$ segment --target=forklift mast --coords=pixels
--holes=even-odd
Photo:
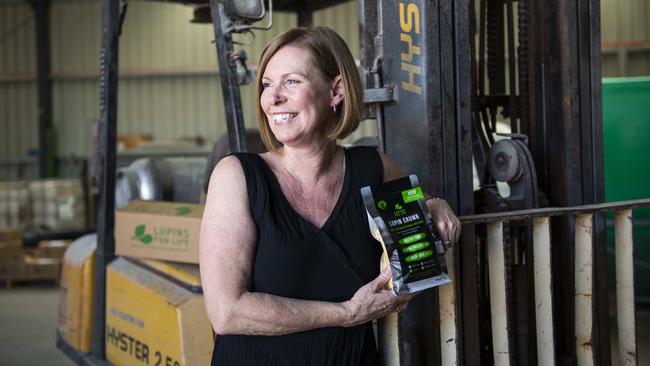
[[[359,0],[360,58],[367,114],[377,121],[379,148],[389,154],[405,172],[417,175],[425,191],[447,200],[458,215],[538,207],[543,205],[564,206],[595,203],[604,201],[601,99],[600,94],[600,3],[596,0],[460,0],[452,1],[400,0]],[[442,343],[454,343],[458,352],[452,364],[475,365],[492,363],[489,310],[485,308],[489,297],[485,267],[485,234],[468,224],[449,260],[454,282],[443,291],[452,291],[455,307],[451,309],[455,322],[454,339],[439,329],[438,291],[429,291],[416,297],[399,321],[399,355],[401,365],[438,365]],[[102,17],[100,162],[103,169],[100,191],[96,285],[98,297],[94,320],[93,355],[104,360],[105,267],[114,257],[114,209],[117,90],[117,53],[121,11],[117,0],[102,0]],[[246,151],[245,135],[239,86],[253,79],[245,52],[234,50],[232,33],[271,28],[251,25],[265,16],[265,1],[212,0],[179,2],[199,5],[204,19],[213,23],[230,146],[233,151]],[[513,330],[511,364],[535,364],[534,314],[530,300],[531,250],[530,222],[513,222],[506,232],[508,287],[517,304],[508,304],[508,327]],[[552,253],[553,277],[563,279],[553,283],[556,318],[557,359],[561,365],[575,363],[573,292],[574,275],[573,224],[568,218],[552,219],[554,248]],[[596,217],[594,228],[596,316],[592,337],[597,364],[610,365],[605,245],[603,217]],[[269,2],[269,9],[298,12],[299,25],[310,24],[313,12],[346,0],[280,1]],[[496,187],[497,181],[509,185],[511,195],[505,198]],[[498,137],[497,124],[506,123],[511,133]]]

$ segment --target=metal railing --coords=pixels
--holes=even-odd
[[[504,247],[503,224],[508,221],[533,219],[533,246],[534,298],[537,359],[538,366],[556,365],[556,345],[554,335],[554,314],[552,291],[553,281],[551,265],[551,236],[550,217],[575,215],[575,286],[574,293],[575,315],[575,341],[577,365],[595,365],[591,335],[595,316],[592,297],[594,293],[593,270],[593,214],[615,211],[615,261],[619,359],[620,365],[637,365],[637,351],[635,334],[634,268],[633,263],[632,208],[650,206],[650,199],[626,201],[561,208],[545,208],[464,216],[460,218],[463,225],[478,224],[487,224],[487,248],[493,357],[495,365],[511,365],[510,337],[508,323],[506,261]],[[457,365],[459,352],[454,286],[441,286],[439,290],[441,360],[443,365]],[[399,356],[382,348],[385,365],[399,365]],[[392,330],[397,328],[397,320],[387,317],[384,321],[383,329]],[[386,333],[380,346],[390,348],[390,341],[396,342],[398,337]],[[448,255],[448,264],[454,266],[453,249]],[[455,273],[453,268],[449,267],[450,276]]]
[[[537,357],[539,365],[555,365],[556,354],[553,325],[554,313],[552,296],[550,216],[575,215],[575,290],[574,288],[576,353],[578,365],[593,365],[595,361],[591,341],[593,321],[595,316],[592,305],[594,288],[592,275],[593,271],[593,214],[615,211],[615,256],[617,315],[619,338],[619,360],[621,365],[636,365],[637,359],[635,332],[635,322],[633,268],[632,208],[650,206],[650,199],[637,200],[560,208],[546,208],[502,213],[467,216],[460,218],[464,225],[483,223],[487,224],[487,246],[490,283],[490,303],[492,322],[492,332],[494,359],[496,365],[510,365],[509,336],[507,322],[505,260],[504,254],[503,223],[507,221],[526,219],[533,219],[533,254],[535,317],[536,321]]]

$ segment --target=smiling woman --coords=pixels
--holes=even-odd
[[[269,118],[268,110],[265,104],[265,96],[278,98],[283,96],[272,92],[270,94],[267,89],[274,86],[272,77],[285,77],[279,81],[285,90],[292,90],[306,82],[312,87],[324,87],[321,91],[327,96],[322,99],[328,106],[332,113],[326,113],[320,118],[325,118],[333,122],[325,126],[325,136],[332,140],[345,138],[358,127],[362,105],[362,91],[361,82],[354,59],[349,49],[341,37],[329,28],[317,27],[309,29],[291,29],[272,40],[263,51],[259,64],[259,70],[257,86],[257,95],[260,101],[257,110],[259,126],[264,143],[273,151],[281,147],[282,143],[275,137],[268,122]],[[266,102],[277,103],[283,101],[276,99],[266,100]]]
[[[398,297],[384,287],[390,279],[390,271],[379,272],[381,246],[370,234],[360,189],[402,176],[394,161],[370,147],[344,149],[336,143],[357,128],[362,105],[361,83],[352,55],[342,39],[328,27],[291,29],[272,40],[262,54],[258,79],[258,120],[263,140],[270,152],[262,154],[238,153],[222,159],[212,172],[201,229],[200,248],[200,267],[207,312],[218,338],[213,355],[213,365],[377,365],[378,359],[371,321],[404,308],[412,295]],[[457,239],[458,221],[444,200],[431,200],[428,206],[442,238]]]

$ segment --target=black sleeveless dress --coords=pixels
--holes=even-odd
[[[342,189],[334,210],[320,230],[294,211],[284,195],[274,174],[260,155],[245,153],[234,154],[240,161],[245,174],[251,212],[258,231],[251,290],[292,298],[338,302],[349,300],[361,286],[373,280],[379,273],[380,245],[370,234],[365,210],[360,193],[361,187],[382,182],[383,166],[376,150],[366,147],[355,147],[345,151],[346,167]],[[212,366],[317,365],[378,365],[378,356],[371,322],[353,327],[328,327],[279,336],[217,335],[212,361]]]

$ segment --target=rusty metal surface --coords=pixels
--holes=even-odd
[[[561,0],[550,2],[535,0],[529,3],[532,14],[538,15],[529,18],[529,78],[531,107],[529,128],[531,140],[531,148],[538,171],[540,187],[547,195],[551,205],[576,205],[603,201],[602,132],[600,89],[600,56],[598,52],[600,41],[600,2],[596,0],[567,1]],[[555,284],[556,304],[563,311],[558,313],[558,353],[561,361],[570,363],[576,358],[573,346],[573,306],[569,301],[573,285],[573,239],[570,234],[572,224],[565,219],[555,219],[553,223],[553,241],[568,244],[553,249],[554,275],[566,279]],[[597,358],[600,364],[609,364],[609,335],[607,319],[606,283],[606,255],[601,245],[595,245],[595,256],[598,263],[595,275],[598,298],[595,302],[599,315],[595,333]],[[595,243],[600,243],[604,238],[604,229],[601,218],[597,218],[595,225]]]
[[[512,311],[508,311],[508,295],[507,286],[508,282],[506,261],[503,232],[503,221],[497,221],[488,224],[487,243],[488,263],[490,282],[489,286],[490,296],[490,307],[492,330],[492,347],[494,364],[500,366],[509,366],[514,358],[511,352],[512,348],[511,335],[513,328],[511,324]]]
[[[239,152],[246,151],[245,131],[240,90],[240,86],[236,78],[236,74],[235,66],[231,60],[234,52],[232,34],[226,31],[232,22],[225,16],[223,5],[219,0],[211,0],[210,5],[213,22],[214,35],[217,46],[217,55],[219,66],[223,101],[230,146],[233,152]]]
[[[471,46],[469,28],[470,1],[442,2],[417,1],[402,3],[384,0],[381,4],[381,42],[378,46],[383,53],[382,68],[382,86],[393,85],[395,103],[383,104],[386,151],[398,163],[404,172],[417,174],[425,190],[446,199],[458,213],[473,213],[471,157]],[[477,324],[479,323],[477,294],[476,251],[473,228],[467,227],[454,264],[459,280],[455,282],[456,308],[459,317],[456,341],[461,351],[457,356],[460,364],[480,364],[480,349]],[[438,303],[432,295],[415,298],[403,321],[419,337],[421,345],[416,344],[411,359],[407,359],[405,364],[439,364],[440,360],[432,351],[431,343],[438,344],[439,332],[430,313]]]
[[[594,295],[593,262],[593,214],[589,213],[582,213],[577,215],[575,223],[575,288],[574,293],[575,315],[575,343],[577,366],[590,366],[595,364],[594,353],[594,343],[595,339],[592,336],[595,318],[593,302],[595,297]]]
[[[533,242],[534,294],[535,321],[537,334],[536,338],[537,356],[537,364],[543,366],[555,366],[555,347],[554,334],[555,334],[553,321],[555,312],[552,305],[552,285],[553,279],[551,273],[551,249],[552,245],[550,239],[550,221],[548,217],[534,218]]]
[[[636,335],[635,316],[634,271],[633,239],[632,216],[632,211],[629,209],[616,212],[615,235],[616,306],[618,330],[619,364],[634,366],[638,364],[638,355]]]

